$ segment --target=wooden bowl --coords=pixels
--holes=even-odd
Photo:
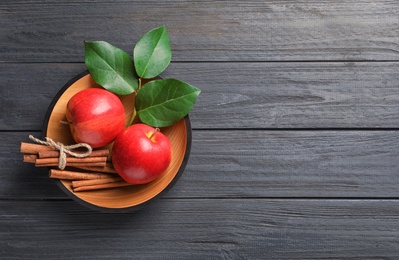
[[[71,181],[63,180],[55,180],[58,186],[67,194],[75,200],[84,205],[92,209],[108,212],[125,212],[140,208],[159,197],[171,188],[176,182],[183,172],[188,160],[191,147],[191,126],[188,114],[187,116],[170,127],[160,129],[169,139],[172,145],[172,160],[169,166],[162,176],[155,180],[147,184],[137,185],[100,190],[73,192],[71,185]],[[70,132],[69,126],[64,124],[58,123],[62,120],[66,121],[65,113],[67,103],[72,96],[79,91],[87,88],[100,87],[93,80],[87,70],[68,82],[59,92],[51,103],[46,115],[43,127],[43,135],[52,138],[54,141],[61,142],[67,145],[75,143]],[[125,108],[127,123],[131,117],[134,104],[134,95],[119,96]],[[109,148],[112,150],[112,143]]]

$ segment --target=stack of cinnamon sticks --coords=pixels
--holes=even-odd
[[[110,153],[108,149],[99,149],[97,150],[93,150],[91,154],[84,158],[78,158],[67,155],[66,162],[67,170],[50,169],[49,173],[49,177],[59,179],[72,181],[71,182],[73,192],[92,190],[102,189],[132,185],[131,183],[126,182],[117,174],[110,161]],[[23,155],[23,162],[34,163],[36,167],[55,167],[59,165],[59,151],[50,146],[21,142],[20,151]]]

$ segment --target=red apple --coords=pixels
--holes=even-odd
[[[136,184],[140,184],[147,183],[154,180],[164,173],[171,161],[172,152],[171,149],[171,144],[168,138],[162,133],[159,130],[145,124],[135,124],[130,126],[117,137],[113,145],[112,152],[112,160],[114,168],[125,181]]]
[[[112,142],[125,128],[125,112],[123,104],[117,96],[109,91],[99,88],[90,88],[78,92],[68,101],[66,113],[67,120],[70,122],[70,127],[73,138],[78,143],[86,143],[90,145],[94,148],[102,147]]]

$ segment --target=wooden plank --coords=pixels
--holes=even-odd
[[[167,77],[177,77],[200,88],[202,92],[191,114],[193,127],[197,129],[244,128],[377,128],[385,127],[394,128],[399,127],[399,90],[398,86],[399,78],[399,63],[351,63],[297,63],[232,63],[174,64],[163,75]]]
[[[280,197],[345,198],[349,197],[390,198],[399,198],[399,180],[397,176],[399,169],[399,131],[236,131],[194,131],[191,155],[184,173],[172,190],[165,196],[169,198],[238,197]],[[27,140],[28,133],[0,132],[0,142],[3,148],[0,152],[0,166],[2,177],[0,184],[0,198],[13,199],[40,198],[66,198],[48,178],[46,172],[39,173],[31,164],[22,163],[22,158],[19,152],[19,142]]]
[[[399,157],[399,131],[193,131],[193,138],[192,153],[184,175],[169,196],[190,197],[327,197],[398,197],[399,180],[397,176],[399,169],[397,161]]]
[[[42,258],[61,259],[127,258],[144,259],[186,259],[190,258],[211,259],[300,259],[308,258],[317,259],[325,258],[392,259],[399,258],[399,209],[397,200],[278,200],[256,199],[164,199],[144,210],[129,214],[97,214],[83,208],[70,201],[0,201],[0,246],[3,257],[22,259]]]
[[[399,63],[395,62],[302,63],[253,63],[173,63],[162,75],[167,78],[172,77],[185,81],[203,90],[190,114],[193,129],[243,128],[395,128],[399,126],[399,67]],[[85,65],[81,63],[75,64],[0,64],[1,75],[0,84],[0,130],[37,130],[41,129],[46,111],[51,101],[64,84],[76,75],[85,70]]]
[[[83,40],[106,40],[130,53],[134,44],[146,32],[163,24],[168,26],[171,40],[174,61],[240,61],[347,60],[399,60],[399,43],[398,32],[399,2],[390,0],[362,1],[355,0],[345,1],[336,0],[326,1],[315,0],[285,1],[264,0],[250,1],[214,1],[200,0],[183,3],[179,1],[102,1],[50,1],[2,0],[0,6],[0,41],[2,45],[0,52],[0,61],[53,62],[81,62],[83,58]]]

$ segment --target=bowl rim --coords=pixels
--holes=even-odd
[[[80,198],[68,190],[60,180],[56,179],[52,179],[56,184],[64,193],[77,202],[82,205],[90,209],[106,213],[124,213],[139,210],[153,202],[161,197],[171,189],[176,183],[180,178],[184,171],[188,161],[191,152],[192,138],[192,131],[190,118],[188,113],[184,118],[186,127],[187,140],[186,145],[186,150],[181,164],[178,171],[175,176],[172,180],[163,190],[153,197],[148,200],[136,205],[127,207],[119,208],[109,208],[95,205],[88,202]],[[78,80],[87,75],[90,74],[88,70],[85,70],[72,78],[61,88],[53,98],[46,112],[43,123],[42,128],[42,135],[45,136],[47,132],[49,119],[57,102],[64,92],[73,84]]]

